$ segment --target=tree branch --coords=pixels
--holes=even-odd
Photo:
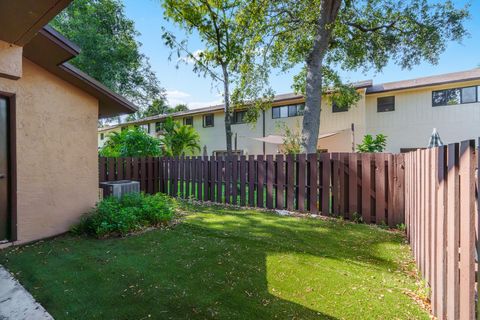
[[[394,21],[388,24],[372,27],[369,28],[361,25],[357,23],[351,22],[347,22],[346,24],[359,30],[366,33],[369,32],[374,32],[383,29],[390,29],[396,25],[397,21]]]

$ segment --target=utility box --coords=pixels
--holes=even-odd
[[[126,180],[121,180],[117,181],[100,182],[100,188],[103,189],[103,197],[114,196],[118,198],[122,197],[124,194],[131,193],[140,193],[140,182],[136,181]]]

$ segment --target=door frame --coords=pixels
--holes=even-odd
[[[0,91],[0,96],[7,99],[8,135],[8,175],[9,179],[8,190],[9,196],[8,215],[9,233],[8,240],[12,242],[16,241],[18,236],[17,231],[17,176],[16,131],[16,97],[15,93]]]

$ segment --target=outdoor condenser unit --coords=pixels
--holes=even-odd
[[[101,182],[99,187],[103,189],[103,196],[105,197],[110,196],[114,196],[118,198],[122,197],[124,194],[131,193],[140,193],[140,184],[138,181],[124,180],[118,180],[120,181],[115,181]]]

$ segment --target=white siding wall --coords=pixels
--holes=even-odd
[[[450,143],[468,139],[472,139],[480,136],[480,103],[464,104],[449,106],[432,107],[432,91],[448,88],[455,88],[473,85],[479,85],[480,81],[428,88],[399,92],[392,92],[379,95],[368,95],[366,107],[367,113],[367,132],[371,134],[383,134],[387,136],[387,152],[399,152],[401,148],[427,147],[433,128],[437,129],[444,143]],[[377,113],[377,97],[395,95],[395,111]]]

